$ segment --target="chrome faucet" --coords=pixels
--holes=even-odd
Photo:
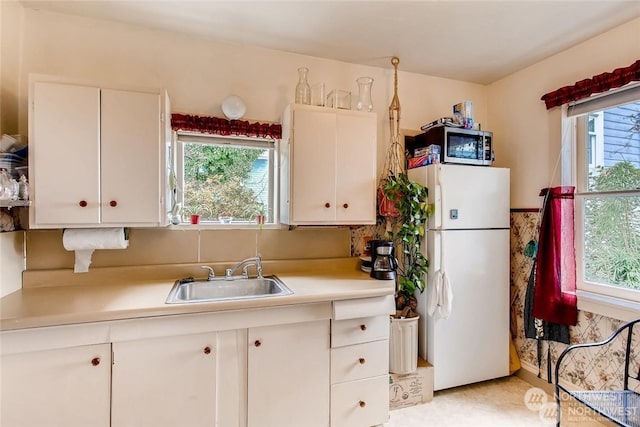
[[[215,273],[212,267],[208,266],[201,266],[202,269],[208,269],[208,274],[207,281],[213,281],[215,278]]]
[[[257,273],[257,277],[261,278],[263,277],[261,259],[260,254],[255,257],[249,258],[241,261],[231,268],[226,269],[226,278],[229,279],[233,278],[234,273],[240,268],[242,267],[242,278],[248,278],[248,268],[252,266],[256,268]]]

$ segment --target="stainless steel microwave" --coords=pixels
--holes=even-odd
[[[435,126],[427,130],[423,133],[415,136],[414,140],[406,146],[408,157],[414,157],[415,150],[433,145],[440,147],[440,162],[445,163],[452,163],[472,165],[491,166],[494,160],[493,143],[493,136],[492,132],[443,126]]]

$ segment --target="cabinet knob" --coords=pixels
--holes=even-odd
[[[348,203],[344,203],[343,206],[344,209],[347,209],[349,207]]]
[[[259,340],[255,340],[254,345],[256,347],[260,347],[261,345],[261,341]]]
[[[79,203],[79,206],[83,208],[87,206],[87,202],[85,200],[81,200]]]
[[[91,360],[91,364],[94,366],[98,366],[100,363],[100,358],[98,357],[96,357]]]
[[[365,358],[361,357],[358,360],[361,365],[364,365],[366,362]]]
[[[331,206],[332,205],[328,202],[326,203],[325,203],[324,207],[326,208],[330,208]]]
[[[112,207],[116,207],[118,203],[116,202],[118,201],[112,200],[109,203],[109,205]]]
[[[361,323],[360,328],[362,331],[366,331],[367,327],[365,324],[362,324]]]
[[[361,408],[365,408],[366,406],[366,402],[361,400],[359,401],[359,405]]]
[[[203,353],[207,355],[211,353],[211,348],[208,346],[204,348]]]

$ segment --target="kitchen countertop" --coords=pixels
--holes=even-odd
[[[168,278],[149,277],[148,272],[128,268],[124,270],[117,268],[105,269],[90,276],[74,275],[67,272],[44,274],[39,274],[38,284],[33,286],[23,279],[23,288],[0,299],[0,331],[146,317],[259,308],[382,296],[394,294],[395,284],[394,280],[376,280],[358,269],[357,258],[318,260],[311,262],[265,262],[265,275],[275,274],[293,291],[292,295],[201,303],[165,304],[166,299],[176,279],[191,275],[185,274]],[[163,269],[156,266],[149,268],[161,276]],[[126,279],[116,280],[112,278],[123,276],[123,271],[127,272]],[[68,284],[60,284],[62,277],[69,277]],[[192,271],[199,271],[199,266],[189,266]],[[166,271],[183,271],[175,268]],[[50,276],[51,284],[45,283]]]

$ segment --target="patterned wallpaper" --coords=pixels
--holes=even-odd
[[[550,355],[551,363],[552,381],[558,356],[567,347],[563,343],[541,341],[541,363],[538,368],[538,340],[526,338],[524,330],[524,304],[528,280],[533,260],[524,255],[526,244],[537,236],[536,229],[539,214],[535,212],[518,212],[511,212],[511,330],[517,352],[524,368],[547,380],[547,356]],[[570,355],[560,376],[563,380],[579,389],[611,389],[620,387],[622,379],[622,365],[624,361],[624,346],[625,336],[621,336],[610,344],[610,348],[601,348],[597,351],[582,351],[578,354]],[[622,322],[618,320],[584,311],[579,311],[577,325],[569,328],[571,344],[597,342],[607,339],[618,327]],[[351,228],[351,251],[353,256],[359,256],[363,253],[366,237],[380,238],[384,233],[384,228],[380,226],[365,226]],[[632,350],[632,367],[637,373],[640,368],[640,328],[635,329]]]
[[[515,346],[524,368],[540,374],[541,379],[547,379],[547,354],[551,356],[551,371],[555,373],[555,362],[567,345],[561,343],[542,341],[542,349],[541,365],[538,371],[538,340],[526,338],[524,331],[524,303],[527,285],[533,260],[523,254],[527,243],[536,236],[536,227],[539,213],[533,212],[512,212],[511,217],[511,328]],[[606,347],[602,347],[598,351],[588,350],[570,354],[563,364],[565,366],[560,372],[561,378],[579,389],[613,389],[621,387],[624,358],[626,336],[621,336]],[[569,328],[571,344],[597,342],[607,339],[618,327],[622,322],[618,320],[584,311],[579,311],[577,325]],[[637,327],[632,342],[632,357],[636,362],[632,366],[638,373],[640,349],[640,332]]]

